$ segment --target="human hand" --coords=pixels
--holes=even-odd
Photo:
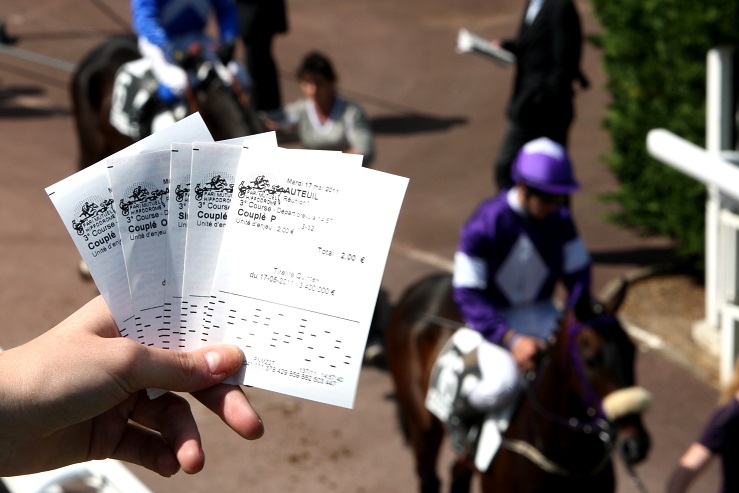
[[[520,369],[524,371],[532,370],[536,368],[538,355],[544,349],[542,341],[534,337],[525,335],[516,335],[510,346],[510,350]]]
[[[266,130],[275,131],[276,131],[281,129],[281,125],[277,122],[273,120],[269,119],[263,119],[262,122]]]
[[[247,439],[257,439],[263,435],[263,424],[240,387],[220,383],[242,368],[244,355],[236,346],[215,346],[191,352],[178,352],[148,347],[119,336],[117,327],[103,299],[97,297],[54,328],[26,344],[0,353],[0,476],[27,474],[94,459],[114,458],[143,466],[164,476],[174,475],[181,467],[186,473],[198,473],[204,466],[204,455],[199,431],[187,400],[170,392],[150,401],[144,389],[158,388],[189,392],[217,415],[238,434]]]

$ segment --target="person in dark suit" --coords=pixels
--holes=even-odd
[[[252,95],[252,102],[258,111],[270,111],[281,107],[281,94],[277,74],[277,67],[272,52],[272,43],[274,35],[287,32],[288,28],[285,0],[238,0],[239,22],[239,29],[245,49],[245,60],[247,69],[253,80]]]
[[[567,147],[569,128],[574,118],[574,83],[578,81],[583,89],[589,84],[580,71],[582,36],[579,16],[571,0],[530,0],[522,20],[520,29],[515,39],[493,40],[492,43],[510,51],[516,56],[516,71],[511,99],[508,108],[509,126],[493,170],[494,178],[500,190],[513,186],[510,176],[511,164],[520,149],[525,143],[540,137],[547,137]]]

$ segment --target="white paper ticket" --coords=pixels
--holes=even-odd
[[[122,335],[143,341],[143,333],[134,331],[129,325],[133,315],[133,305],[117,221],[105,160],[101,161],[47,188],[47,193],[67,228],[113,316]],[[171,141],[212,141],[212,137],[200,115],[196,113],[159,132],[133,144],[113,155],[117,157],[128,156],[156,150],[169,149]]]
[[[172,347],[170,324],[165,324],[163,317],[166,283],[166,269],[170,167],[170,157],[171,151],[167,149],[134,156],[114,157],[107,160],[107,169],[116,206],[116,211],[130,291],[134,310],[134,328],[142,330],[144,342],[159,347]]]
[[[211,293],[214,313],[212,323],[213,337],[240,345],[246,355],[246,366],[240,377],[241,383],[344,407],[352,407],[365,344],[393,231],[408,180],[369,169],[327,162],[319,166],[307,166],[301,161],[289,160],[286,154],[268,154],[245,151],[242,155]]]
[[[46,191],[66,227],[101,294],[105,300],[122,335],[143,341],[143,333],[139,338],[130,326],[133,315],[132,297],[130,292],[113,197],[105,164],[101,162],[93,165],[53,185],[47,187]]]
[[[361,167],[363,157],[339,152],[279,149],[274,132],[214,143],[201,119],[196,114],[46,189],[87,265],[122,334],[141,343],[172,350],[189,350],[220,343],[237,344],[246,355],[244,368],[228,382],[257,387],[343,407],[353,407],[367,337],[394,229],[409,179]]]

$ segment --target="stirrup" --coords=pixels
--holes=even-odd
[[[481,423],[484,415],[472,407],[465,397],[459,396],[451,413],[445,424],[448,432],[452,449],[458,454],[473,456],[477,440],[479,436]]]

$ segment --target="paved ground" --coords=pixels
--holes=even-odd
[[[470,0],[462,4],[433,0],[350,2],[338,0],[289,0],[290,33],[277,40],[276,51],[284,75],[282,83],[287,100],[298,95],[292,74],[304,52],[320,48],[335,60],[343,92],[365,104],[377,134],[377,169],[410,177],[411,181],[382,284],[393,301],[410,282],[427,273],[449,267],[459,227],[478,202],[492,191],[490,164],[501,142],[511,73],[483,59],[454,53],[456,31],[463,26],[490,38],[513,34],[523,2]],[[97,293],[93,285],[82,282],[76,274],[77,253],[42,189],[75,171],[76,149],[67,96],[68,71],[102,36],[119,31],[127,18],[126,3],[88,0],[6,0],[0,7],[11,33],[21,36],[19,48],[64,62],[51,67],[17,57],[27,52],[0,53],[0,137],[3,151],[0,185],[0,222],[7,230],[0,238],[3,325],[0,346],[10,347],[23,343],[58,321]],[[347,411],[256,390],[249,392],[267,424],[267,435],[256,443],[237,441],[225,427],[196,406],[203,425],[208,463],[202,475],[164,480],[138,468],[132,468],[154,491],[355,492],[413,491],[415,484],[411,461],[395,423],[391,384],[385,371],[369,368],[363,371],[355,410]],[[584,237],[595,258],[595,281],[598,291],[614,278],[657,260],[670,249],[665,240],[640,238],[603,220],[611,209],[600,200],[601,195],[617,186],[600,159],[610,146],[601,125],[608,99],[598,51],[588,44],[583,65],[594,86],[578,98],[578,118],[572,133],[571,149],[584,190],[572,202]],[[676,458],[698,432],[716,401],[716,389],[656,350],[643,349],[638,369],[642,384],[654,392],[655,404],[647,419],[655,443],[651,458],[638,469],[650,491],[659,491]],[[578,1],[588,35],[599,31],[588,1]],[[716,490],[716,469],[711,469],[695,491]],[[620,471],[622,493],[636,491]]]

